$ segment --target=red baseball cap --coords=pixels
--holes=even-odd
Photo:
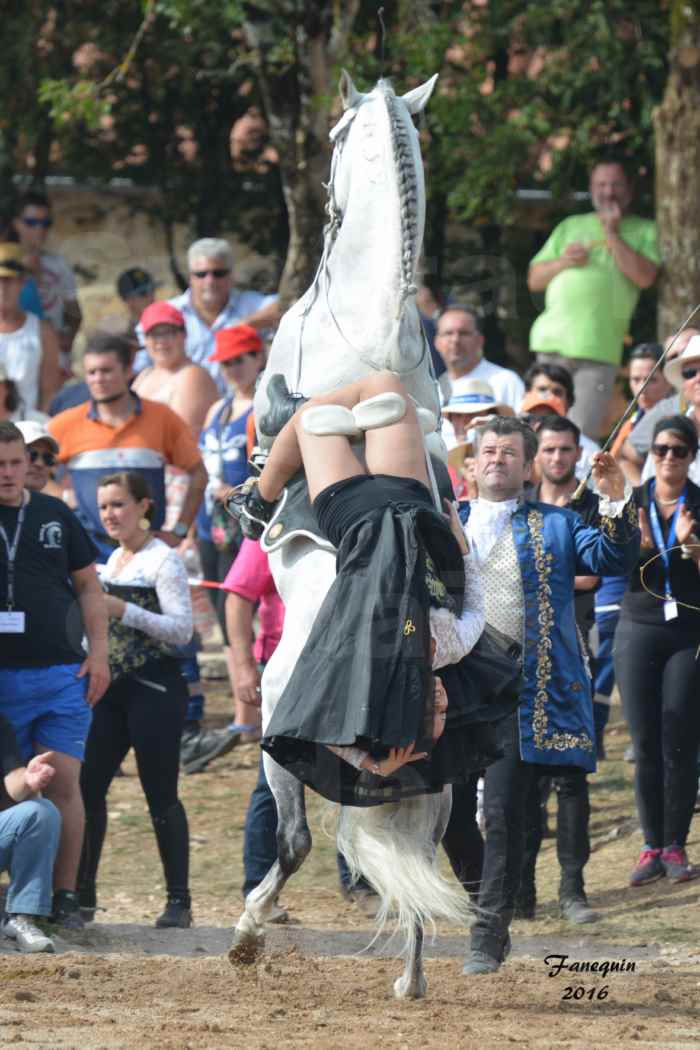
[[[140,321],[141,327],[146,335],[151,329],[160,324],[165,324],[184,329],[185,327],[185,320],[183,314],[173,305],[167,301],[156,301],[148,306],[142,313]]]
[[[211,362],[219,362],[229,360],[253,352],[260,352],[263,348],[263,341],[255,328],[246,324],[241,324],[231,328],[222,329],[216,332],[215,339],[215,351],[206,359]]]

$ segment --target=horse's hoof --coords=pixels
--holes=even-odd
[[[233,965],[251,965],[262,953],[265,941],[264,934],[257,935],[248,931],[241,931],[235,930],[231,947],[228,953],[229,962]]]
[[[418,977],[414,977],[407,981],[404,975],[395,980],[393,987],[394,993],[394,997],[398,999],[420,999],[425,997],[427,990],[427,982],[422,973]]]

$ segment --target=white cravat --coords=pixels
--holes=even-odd
[[[482,565],[488,558],[496,543],[506,527],[510,525],[510,519],[518,507],[520,502],[518,498],[495,502],[480,497],[471,503],[470,512],[465,532],[470,545],[470,549],[476,553],[477,559]]]

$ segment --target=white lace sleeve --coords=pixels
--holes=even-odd
[[[173,550],[161,563],[154,581],[162,613],[154,613],[128,601],[121,621],[126,625],[135,628],[163,643],[177,646],[186,644],[191,639],[193,631],[193,620],[190,594],[185,567],[179,556]]]
[[[458,663],[473,648],[483,631],[485,624],[485,612],[482,580],[475,555],[469,554],[463,557],[465,572],[464,610],[460,619],[445,609],[431,609],[429,614],[431,635],[436,643],[436,650],[433,662],[433,671],[448,664]]]
[[[326,745],[328,749],[338,757],[347,762],[357,769],[361,769],[361,764],[364,759],[368,757],[368,753],[356,747],[348,746],[342,746]]]

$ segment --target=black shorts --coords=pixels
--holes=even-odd
[[[375,511],[383,511],[389,506],[404,508],[411,506],[419,506],[435,512],[435,506],[429,490],[424,484],[414,479],[382,474],[374,475],[357,475],[329,486],[319,493],[312,504],[321,531],[335,547],[339,548],[343,537],[352,526]]]

